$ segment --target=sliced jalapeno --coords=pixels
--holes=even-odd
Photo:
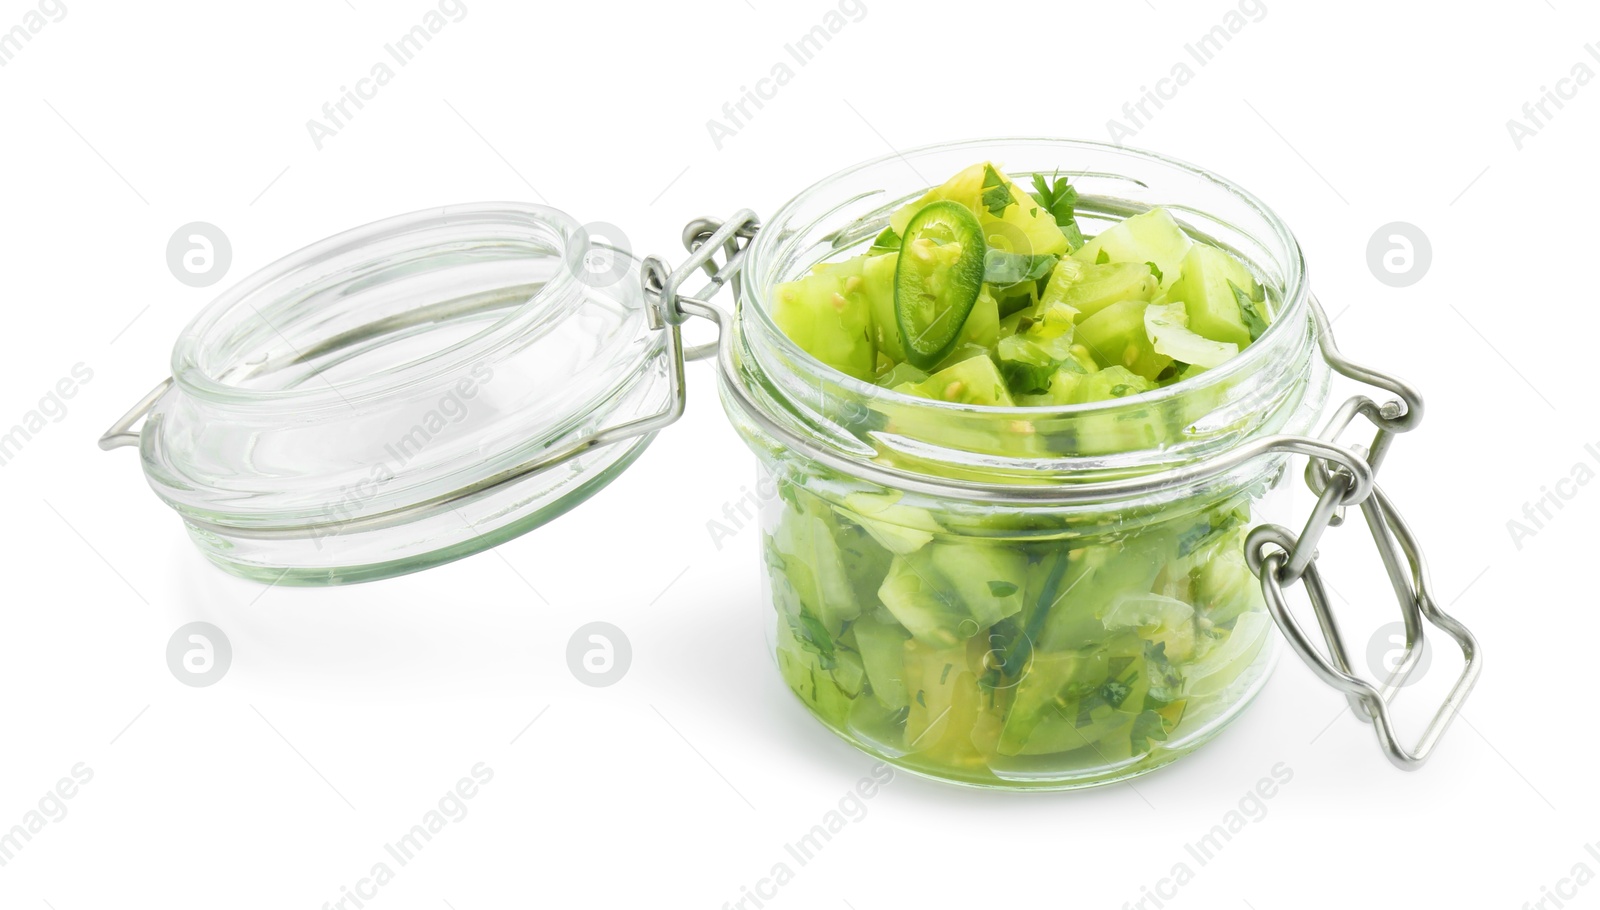
[[[938,200],[917,211],[906,224],[895,274],[894,297],[896,319],[908,362],[922,370],[933,366],[946,356],[954,346],[982,288],[986,247],[981,226],[975,215],[960,203]]]

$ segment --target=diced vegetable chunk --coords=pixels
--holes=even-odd
[[[1194,244],[1187,253],[1182,265],[1181,277],[1172,286],[1168,294],[1170,300],[1184,303],[1189,319],[1188,327],[1196,333],[1217,342],[1230,343],[1241,349],[1253,340],[1233,288],[1240,288],[1249,296],[1254,294],[1257,285],[1249,271],[1231,255],[1219,249],[1203,244]]]
[[[1082,263],[1106,262],[1115,263],[1153,263],[1161,274],[1160,282],[1164,288],[1175,282],[1192,242],[1165,208],[1155,207],[1146,212],[1130,217],[1100,233],[1072,255]]]
[[[1214,341],[1197,334],[1189,329],[1186,308],[1182,302],[1161,305],[1150,304],[1144,312],[1146,333],[1156,353],[1202,368],[1212,368],[1220,365],[1238,353],[1238,347],[1235,343]]]

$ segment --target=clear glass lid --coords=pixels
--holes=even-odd
[[[593,494],[643,451],[653,432],[594,439],[595,433],[669,410],[680,392],[666,349],[676,334],[655,330],[640,283],[639,263],[624,251],[594,243],[570,216],[543,206],[493,203],[437,208],[390,218],[331,237],[270,265],[223,294],[196,317],[174,346],[171,380],[151,403],[138,439],[146,476],[157,494],[180,513],[205,554],[232,572],[276,582],[326,584],[402,574],[465,555],[534,528]]]

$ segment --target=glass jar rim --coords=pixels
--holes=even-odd
[[[1259,198],[1231,180],[1187,162],[1153,152],[1088,140],[1029,137],[991,137],[925,145],[880,156],[838,171],[810,185],[781,206],[752,243],[744,277],[746,286],[762,287],[783,232],[777,230],[806,203],[828,195],[830,188],[850,176],[897,160],[909,163],[910,158],[925,153],[978,149],[1001,143],[1087,149],[1099,154],[1112,153],[1178,170],[1209,182],[1243,202],[1271,226],[1276,240],[1283,246],[1287,268],[1280,309],[1260,337],[1222,365],[1174,384],[1116,399],[1068,405],[984,405],[957,403],[908,395],[831,369],[795,343],[780,329],[765,306],[739,308],[741,319],[755,318],[784,354],[836,374],[829,377],[847,390],[931,413],[945,412],[1016,419],[1092,414],[1133,406],[1156,404],[1225,383],[1253,370],[1277,352],[1281,341],[1303,328],[1308,316],[1308,289],[1307,268],[1299,244],[1285,222]]]
[[[302,293],[309,284],[277,289],[277,284],[307,274],[338,282],[347,282],[358,263],[378,258],[386,243],[416,253],[415,242],[445,229],[487,225],[526,228],[555,247],[556,255],[569,262],[586,251],[578,239],[581,229],[570,215],[548,206],[514,202],[485,202],[440,206],[387,217],[331,235],[265,265],[212,300],[190,322],[175,341],[171,357],[172,377],[183,393],[219,406],[291,405],[309,411],[350,406],[363,400],[390,396],[410,386],[459,371],[466,364],[492,356],[496,350],[525,336],[527,324],[563,318],[582,302],[576,268],[558,269],[523,302],[480,330],[444,348],[391,369],[344,380],[285,388],[247,388],[220,380],[208,360],[217,354],[222,341],[218,336],[227,320],[246,306],[262,319],[259,296],[281,290],[280,299]]]

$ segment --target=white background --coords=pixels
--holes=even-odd
[[[142,480],[132,451],[97,452],[95,437],[164,374],[173,337],[210,298],[252,270],[320,237],[392,213],[479,199],[545,200],[579,218],[625,225],[634,250],[678,255],[677,230],[688,218],[748,206],[765,213],[828,172],[893,149],[987,134],[1094,138],[1231,8],[1225,1],[933,4],[875,0],[718,150],[705,126],[831,9],[826,0],[623,4],[466,2],[466,9],[319,151],[305,127],[431,7],[419,2],[123,3],[73,1],[0,70],[5,288],[0,425],[8,429],[79,362],[94,372],[65,411],[0,470],[6,579],[0,640],[0,829],[17,823],[79,761],[95,775],[0,871],[0,907],[320,907],[339,898],[478,761],[495,777],[370,906],[482,910],[507,906],[724,907],[786,859],[796,872],[768,908],[1124,907],[1186,860],[1195,874],[1169,906],[1261,909],[1336,906],[1524,907],[1584,864],[1599,874],[1600,805],[1593,774],[1596,619],[1591,573],[1600,485],[1577,486],[1555,519],[1518,545],[1506,526],[1600,444],[1594,401],[1597,86],[1588,85],[1518,150],[1505,123],[1588,55],[1600,14],[1572,0],[1464,4],[1272,1],[1131,140],[1238,179],[1294,226],[1346,350],[1409,376],[1428,394],[1428,418],[1385,465],[1385,482],[1427,546],[1439,599],[1477,633],[1487,658],[1482,682],[1431,763],[1414,775],[1395,771],[1335,694],[1287,655],[1259,702],[1213,745],[1136,783],[1076,794],[993,794],[897,777],[805,867],[782,851],[843,798],[872,762],[821,730],[786,692],[763,646],[754,532],[716,548],[705,526],[754,479],[753,460],[722,418],[704,365],[690,370],[690,412],[623,478],[576,513],[496,550],[405,579],[332,590],[269,589],[227,577],[204,562]],[[1360,523],[1332,533],[1322,552],[1356,650],[1397,614]],[[616,623],[632,639],[633,668],[610,689],[580,685],[563,657],[572,631],[596,618]],[[231,237],[234,263],[221,285],[191,289],[168,272],[165,245],[179,224],[213,222]],[[195,619],[216,623],[233,642],[233,667],[211,688],[180,685],[164,660],[173,630]],[[1387,288],[1368,270],[1368,238],[1390,221],[1415,223],[1432,240],[1432,269],[1411,288]],[[1204,867],[1184,852],[1281,761],[1294,778]],[[1460,665],[1440,637],[1428,676],[1402,698],[1409,736]],[[0,30],[22,21],[30,3],[4,0]],[[1600,903],[1597,883],[1580,886],[1579,906]]]

